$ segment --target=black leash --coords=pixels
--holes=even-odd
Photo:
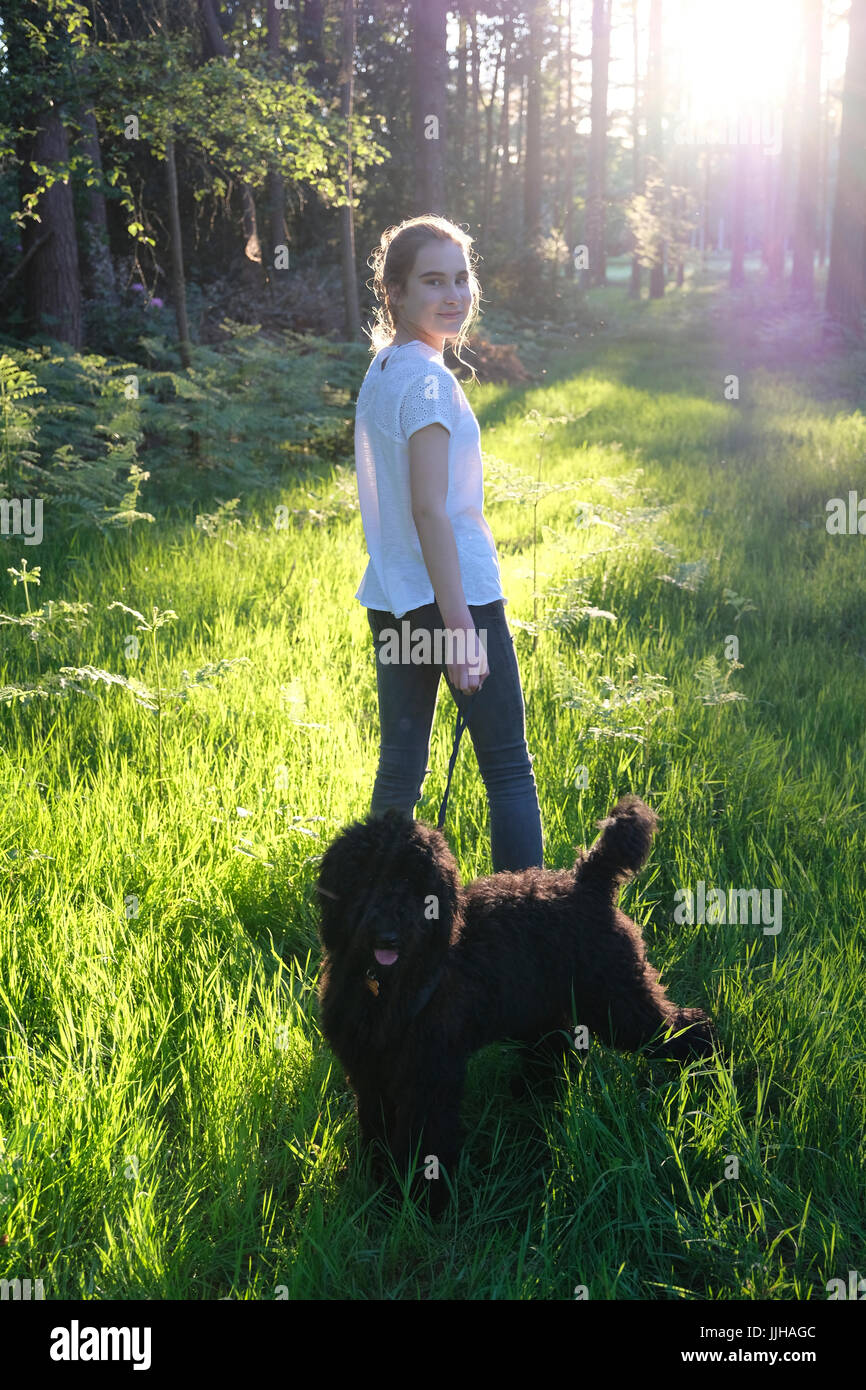
[[[431,977],[418,993],[409,1009],[407,1024],[413,1021],[430,1000],[439,984],[444,972],[445,962],[441,962]]]
[[[450,786],[463,732],[468,727],[472,698],[477,692],[460,692],[461,698],[455,697],[458,709],[453,748],[450,760],[445,792],[442,800],[436,829],[442,830],[444,823]],[[442,962],[431,977],[416,995],[410,1006],[407,1023],[412,1021],[428,1003],[439,984],[444,970],[444,962]],[[395,850],[395,846],[391,846],[389,852],[380,868],[376,878],[376,884],[383,877]],[[374,995],[378,996],[378,990],[380,982],[371,966],[366,972],[368,981],[372,981]],[[361,922],[366,918],[373,900],[372,890]],[[461,704],[461,700],[465,700],[465,707]]]
[[[445,792],[441,805],[436,829],[442,831],[444,824],[447,804],[452,776],[456,762],[460,742],[464,729],[469,725],[469,714],[472,698],[476,692],[469,693],[461,692],[466,702],[466,713],[458,700],[458,711],[453,748],[450,760]]]

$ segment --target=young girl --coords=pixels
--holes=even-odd
[[[378,311],[371,337],[374,356],[358,395],[355,430],[355,452],[360,504],[369,562],[356,596],[366,608],[376,650],[381,749],[371,808],[374,815],[394,806],[412,815],[424,780],[441,674],[463,712],[489,799],[493,872],[543,865],[543,842],[536,786],[525,738],[525,712],[517,661],[506,617],[495,542],[483,515],[483,484],[479,426],[461,386],[442,358],[446,340],[455,340],[457,354],[477,316],[481,290],[471,264],[472,239],[448,219],[426,214],[386,230],[371,258]],[[419,663],[416,633],[428,633],[430,660]],[[453,635],[454,647],[448,648],[446,630]]]

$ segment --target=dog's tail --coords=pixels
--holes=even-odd
[[[594,882],[620,883],[639,871],[647,859],[658,822],[655,813],[637,796],[631,794],[620,798],[608,817],[597,822],[602,833],[590,848],[576,861],[577,881],[588,886]]]

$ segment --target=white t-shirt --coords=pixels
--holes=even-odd
[[[479,425],[459,382],[444,363],[442,354],[418,339],[404,345],[381,348],[369,366],[358,395],[355,425],[355,457],[360,505],[369,561],[356,596],[364,606],[393,612],[396,617],[436,600],[412,514],[408,440],[413,433],[430,423],[440,423],[450,432],[446,510],[455,538],[466,604],[486,604],[504,598],[495,542],[483,515],[483,483]]]

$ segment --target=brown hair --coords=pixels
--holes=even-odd
[[[469,283],[471,291],[471,307],[451,347],[457,360],[475,376],[475,369],[460,356],[460,349],[466,344],[470,331],[480,314],[481,285],[475,273],[475,264],[479,258],[472,248],[473,239],[458,225],[439,215],[424,214],[387,228],[382,234],[379,243],[366,262],[374,270],[372,288],[378,302],[373,326],[369,333],[373,353],[391,344],[396,331],[396,321],[387,287],[395,282],[403,291],[414,266],[419,249],[432,240],[452,240],[464,250],[469,268]]]

